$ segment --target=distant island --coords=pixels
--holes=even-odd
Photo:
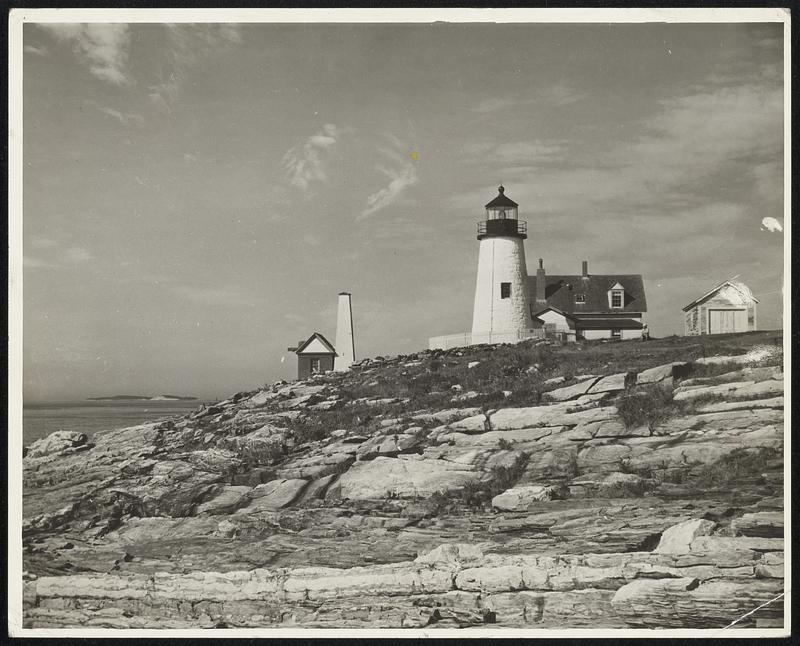
[[[90,397],[86,400],[95,401],[115,401],[120,400],[151,401],[194,401],[198,398],[191,397],[168,395],[145,396],[137,395],[114,395],[116,396],[96,397]]]

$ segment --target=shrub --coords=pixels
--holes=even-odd
[[[492,468],[489,484],[489,488],[493,496],[515,486],[523,474],[527,465],[528,460],[527,455],[522,459],[513,467],[499,466]]]
[[[498,448],[501,450],[512,450],[513,448],[513,444],[504,438],[500,438],[498,442]]]
[[[446,492],[440,491],[436,492],[427,499],[427,504],[435,516],[453,512],[459,509],[468,508],[474,509],[484,507],[493,497],[514,486],[523,474],[527,463],[527,454],[513,467],[497,466],[492,469],[487,480],[468,481],[461,489]]]
[[[427,498],[426,502],[433,515],[437,516],[444,515],[452,510],[455,504],[455,500],[453,496],[443,491],[437,491]]]
[[[748,366],[733,362],[726,362],[722,363],[702,364],[692,363],[689,377],[693,379],[697,378],[712,379],[721,375],[737,372]]]
[[[645,425],[649,428],[652,434],[657,426],[675,415],[679,410],[673,399],[673,392],[670,386],[662,384],[655,384],[645,386],[633,391],[621,394],[617,399],[616,404],[619,414],[628,429]]]
[[[571,449],[566,454],[562,454],[564,457],[560,474],[563,477],[568,480],[575,478],[579,475],[577,452],[575,449]],[[559,454],[554,452],[554,456]]]
[[[618,484],[602,487],[600,493],[603,497],[612,498],[639,498],[644,496],[648,491],[652,489],[653,484],[643,481],[637,482],[623,482]]]
[[[640,467],[633,467],[630,463],[630,459],[625,458],[620,460],[618,465],[618,469],[621,473],[637,475],[643,478],[653,478],[653,467],[645,465]]]
[[[493,495],[485,483],[478,481],[470,481],[460,490],[459,495],[462,503],[468,507],[474,508],[483,506]]]

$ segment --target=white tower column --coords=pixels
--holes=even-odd
[[[483,336],[510,333],[522,333],[532,328],[528,294],[528,279],[523,240],[516,237],[487,237],[480,241],[479,254],[472,327],[473,343],[490,342],[481,340]]]
[[[521,335],[532,328],[528,291],[528,277],[523,240],[527,237],[526,223],[517,219],[518,205],[503,194],[505,189],[501,186],[497,197],[486,205],[486,220],[478,223],[479,255],[474,305],[471,344],[513,342],[521,340]]]
[[[338,300],[338,305],[335,347],[337,354],[334,360],[334,371],[344,371],[348,369],[355,360],[354,347],[354,337],[352,317],[351,294],[346,292],[340,292]]]

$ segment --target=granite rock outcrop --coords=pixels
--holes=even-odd
[[[465,349],[359,361],[346,372],[244,392],[179,419],[94,434],[58,432],[29,446],[23,461],[24,625],[45,628],[84,626],[137,628],[270,626],[345,627],[527,626],[532,627],[723,627],[766,603],[742,625],[770,626],[782,621],[782,602],[769,603],[783,592],[783,380],[779,355],[751,350],[749,363],[735,355],[701,362],[670,357],[635,368],[618,365],[604,373],[593,365],[591,375],[551,377],[557,369],[517,365],[512,389],[505,365],[493,366],[491,346],[478,355]],[[669,410],[656,422],[632,419],[622,399],[633,392],[648,398],[651,388],[670,388]],[[432,385],[446,369],[458,370],[461,389]],[[501,386],[491,393],[480,379],[493,369]],[[453,392],[476,393],[464,407],[453,406]]]

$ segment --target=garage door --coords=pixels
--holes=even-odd
[[[747,330],[746,310],[742,309],[731,309],[727,310],[709,310],[709,334],[721,334]]]

